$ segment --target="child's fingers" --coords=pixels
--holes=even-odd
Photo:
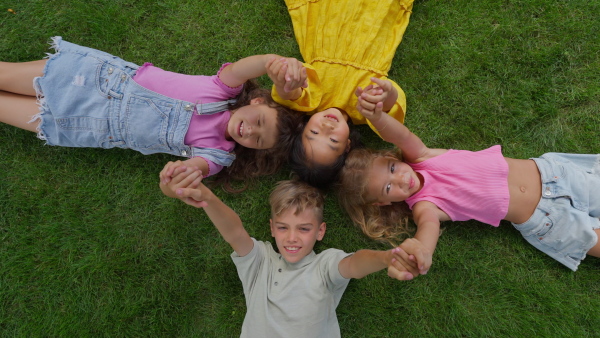
[[[383,94],[379,88],[375,89],[373,89],[369,91],[363,91],[363,92],[361,96],[363,99],[372,103],[382,102],[385,98]]]
[[[191,169],[187,170],[184,174],[187,175],[179,182],[178,186],[181,187],[189,188],[192,183],[197,179],[202,177],[201,172],[200,170],[189,168]]]
[[[161,181],[166,184],[170,182],[173,176],[173,172],[178,168],[184,165],[182,161],[178,161],[174,162],[170,161],[165,166],[159,175]]]
[[[417,239],[413,238],[409,238],[402,243],[401,246],[404,250],[408,252],[412,258],[408,258],[416,264],[420,274],[426,274],[430,268],[432,263],[432,256],[430,252],[425,248],[422,245]]]
[[[405,271],[392,266],[388,267],[388,276],[395,279],[400,280],[412,280],[414,277],[414,275],[407,271]]]
[[[178,175],[173,177],[171,183],[177,187],[186,187],[195,179],[199,176],[201,176],[201,172],[199,171],[197,167],[191,168],[186,168],[183,171],[182,167],[178,167],[173,173]]]
[[[199,187],[202,181],[203,177],[201,170],[200,172],[200,176],[196,178],[193,182],[188,185],[188,188],[190,188],[194,189]]]
[[[288,66],[286,74],[286,81],[285,90],[288,92],[305,85],[307,85],[306,70],[304,66],[298,60],[294,59],[288,59]]]
[[[376,103],[378,102],[371,102],[365,99],[364,96],[365,94],[363,93],[358,99],[358,101],[361,106],[364,110],[370,111],[374,111],[376,107]]]
[[[374,112],[373,110],[370,110],[366,108],[363,106],[364,100],[363,101],[359,96],[356,108],[359,113],[363,116],[367,118],[369,118],[373,116]]]
[[[401,259],[393,258],[390,266],[391,266],[398,270],[399,271],[404,271],[408,272],[412,275],[414,276],[418,276],[419,274],[419,270],[409,265]]]
[[[360,97],[363,91],[363,89],[359,86],[358,86],[355,91],[355,96]]]
[[[372,77],[371,80],[373,82],[379,86],[380,87],[387,91],[391,90],[392,85],[391,82],[392,81],[380,79],[378,78]]]
[[[408,269],[409,269],[411,273],[416,274],[414,273],[419,274],[418,263],[410,259],[410,255],[404,250],[400,247],[399,247],[392,249],[393,257],[393,258],[399,261],[404,266]]]
[[[208,204],[203,200],[202,191],[199,189],[184,188],[180,188],[176,190],[176,195],[181,199],[187,204],[197,207],[204,207]]]

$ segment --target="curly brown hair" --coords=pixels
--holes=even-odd
[[[232,105],[228,108],[233,112],[239,108],[248,105],[253,98],[263,98],[266,104],[277,111],[277,128],[279,132],[278,139],[275,147],[268,149],[253,149],[244,147],[239,144],[235,146],[234,151],[236,157],[231,166],[225,168],[215,176],[214,183],[221,184],[226,191],[231,192],[241,192],[247,188],[249,182],[260,176],[269,175],[276,173],[286,161],[289,154],[294,134],[298,133],[298,129],[301,124],[302,113],[289,109],[277,103],[272,99],[270,91],[260,87],[253,79],[244,83],[244,90],[239,95],[235,104]],[[242,183],[242,187],[237,189],[232,186],[233,181],[238,181]]]
[[[347,157],[345,164],[340,173],[340,181],[337,189],[339,202],[349,215],[354,224],[358,226],[368,237],[374,240],[396,246],[399,240],[408,236],[414,232],[414,227],[410,225],[408,220],[412,217],[412,213],[405,202],[395,202],[390,205],[380,206],[373,204],[377,202],[368,196],[367,189],[370,168],[375,158],[389,156],[402,161],[402,154],[397,150],[376,150],[363,148],[350,151]]]

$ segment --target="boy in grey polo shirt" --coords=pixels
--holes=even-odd
[[[410,279],[414,276],[398,263],[403,252],[398,248],[386,251],[360,250],[353,254],[334,249],[328,249],[316,255],[313,250],[314,244],[325,235],[326,225],[322,220],[324,199],[318,190],[298,181],[281,181],[271,194],[270,199],[272,217],[270,221],[271,232],[275,240],[279,253],[275,252],[270,243],[255,240],[246,232],[238,215],[217,198],[210,190],[197,180],[198,189],[177,189],[178,197],[188,204],[203,208],[222,236],[234,249],[232,257],[243,285],[247,308],[242,330],[241,337],[340,337],[340,330],[335,311],[350,278],[361,278],[371,273],[388,268],[388,276],[401,280]]]

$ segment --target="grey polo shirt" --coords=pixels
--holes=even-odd
[[[254,246],[250,253],[243,257],[238,256],[234,251],[231,255],[243,285],[247,308],[247,312],[243,323],[241,337],[340,337],[340,330],[335,310],[350,280],[340,275],[338,265],[341,260],[350,255],[338,249],[328,249],[317,255],[314,251],[295,264],[290,264],[277,253],[269,242],[256,241],[253,237]]]

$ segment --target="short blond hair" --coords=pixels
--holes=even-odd
[[[287,180],[278,182],[275,188],[270,195],[269,201],[271,206],[271,218],[278,216],[287,210],[293,208],[295,209],[294,216],[308,209],[312,209],[319,223],[323,221],[323,215],[324,197],[320,190],[301,181],[297,180]]]

